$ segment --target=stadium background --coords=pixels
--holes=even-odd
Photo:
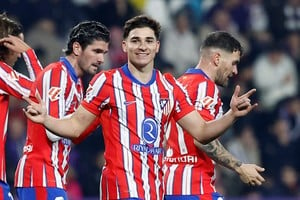
[[[235,84],[241,84],[243,91],[256,86],[257,92],[253,100],[259,102],[260,107],[246,117],[238,121],[221,139],[229,151],[244,162],[259,164],[267,169],[263,174],[267,181],[260,187],[250,187],[242,183],[235,174],[221,167],[217,167],[217,190],[229,199],[300,199],[300,160],[298,156],[300,152],[300,99],[299,95],[300,69],[300,0],[143,0],[0,0],[0,11],[14,17],[23,24],[25,32],[25,41],[35,49],[41,62],[45,66],[63,56],[63,50],[68,32],[72,26],[83,20],[99,20],[111,29],[111,37],[110,51],[102,68],[106,69],[117,67],[126,62],[126,57],[120,48],[122,37],[122,27],[125,21],[133,16],[142,13],[148,14],[161,22],[163,28],[160,52],[156,59],[156,67],[163,71],[172,73],[177,76],[183,73],[187,68],[192,67],[197,63],[199,47],[201,42],[208,32],[216,30],[225,30],[236,36],[242,43],[246,52],[239,66],[239,75],[230,82],[230,87],[221,89],[226,110]],[[100,128],[82,143],[73,147],[70,160],[71,166],[68,177],[69,183],[68,194],[71,200],[88,200],[97,199],[100,170],[104,162],[103,155],[104,146]],[[26,105],[18,100],[12,99],[6,148],[7,152],[7,161],[8,181],[12,186],[15,168],[22,151],[26,133],[26,122],[21,109]],[[16,69],[26,74],[24,64],[21,60],[16,64]],[[86,86],[91,77],[84,77]],[[279,72],[278,68],[284,69],[284,74]]]

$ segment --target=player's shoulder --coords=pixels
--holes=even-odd
[[[158,70],[157,71],[158,75],[170,82],[174,82],[175,84],[176,79],[171,73],[167,72],[168,73],[163,73]]]
[[[1,62],[0,60],[0,68],[7,72],[13,71],[13,68],[4,62]]]
[[[62,62],[59,61],[51,63],[45,67],[43,71],[47,71],[54,70],[56,71],[65,70],[65,67]]]

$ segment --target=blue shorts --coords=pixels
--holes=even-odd
[[[216,192],[213,192],[213,193],[201,195],[166,195],[164,196],[164,200],[224,200],[224,197],[220,194]]]
[[[13,197],[11,193],[10,192],[10,188],[8,184],[2,181],[0,181],[0,199],[7,200],[13,200]]]
[[[67,194],[65,190],[60,188],[46,187],[19,187],[17,188],[16,189],[19,200],[62,200],[67,200]]]

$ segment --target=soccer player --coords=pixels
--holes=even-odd
[[[84,21],[73,27],[69,35],[67,46],[65,50],[66,57],[61,57],[59,61],[50,64],[43,70],[34,83],[33,90],[38,92],[43,100],[46,104],[48,114],[56,118],[67,118],[76,110],[83,98],[83,84],[81,78],[84,74],[96,74],[100,66],[104,61],[104,56],[108,50],[110,35],[109,31],[104,25],[99,22],[93,21]],[[50,131],[46,129],[41,125],[28,120],[27,125],[27,138],[22,157],[20,158],[15,175],[15,186],[17,190],[17,194],[20,200],[67,199],[66,190],[66,177],[69,166],[69,155],[71,148],[71,140],[57,136]]]
[[[237,172],[243,182],[253,185],[261,185],[264,179],[259,173],[264,171],[264,169],[254,164],[244,164],[228,152],[217,139],[205,145],[198,143],[194,144],[194,138],[185,132],[173,119],[170,124],[169,134],[167,134],[167,143],[166,148],[164,185],[165,187],[165,199],[197,199],[206,200],[223,199],[222,195],[216,192],[214,185],[216,175],[213,161]],[[200,52],[200,58],[199,62],[195,68],[188,69],[186,73],[179,78],[178,80],[187,90],[195,109],[200,113],[204,120],[212,120],[222,117],[223,111],[218,86],[226,87],[230,78],[238,73],[237,67],[243,52],[242,46],[233,36],[226,32],[219,31],[209,34],[203,43]]]
[[[191,103],[187,93],[171,74],[163,74],[154,67],[154,58],[159,49],[160,24],[149,16],[139,15],[128,20],[124,26],[122,47],[128,58],[128,63],[119,68],[100,72],[91,80],[84,99],[79,107],[69,119],[56,119],[47,114],[47,109],[41,99],[37,103],[27,98],[30,105],[24,110],[27,117],[32,120],[43,125],[58,135],[71,138],[76,138],[99,116],[104,136],[105,146],[105,158],[106,162],[102,172],[100,183],[100,199],[142,199],[151,200],[163,198],[163,178],[162,163],[164,154],[163,145],[164,135],[172,117],[199,141],[204,143],[216,138],[239,117],[245,115],[253,109],[257,104],[251,104],[249,98],[255,90],[254,89],[239,97],[239,87],[236,88],[231,101],[231,109],[220,120],[209,123],[205,122],[194,108]]]
[[[30,89],[36,76],[42,69],[33,49],[30,48],[24,41],[23,29],[20,23],[8,17],[5,12],[0,15],[0,111],[0,149],[0,199],[8,200],[13,198],[10,192],[10,188],[6,181],[5,143],[6,139],[9,108],[9,99],[11,95],[21,100],[23,96],[29,97],[30,93]],[[30,79],[22,74],[14,70],[13,67],[18,58],[21,57],[22,54],[28,69],[30,77]]]

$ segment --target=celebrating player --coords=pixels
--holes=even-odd
[[[77,108],[83,98],[83,84],[81,78],[84,74],[96,74],[100,66],[104,61],[104,56],[107,52],[110,35],[108,30],[104,25],[99,22],[93,21],[84,21],[73,27],[72,31],[70,32],[66,50],[65,51],[66,56],[61,58],[58,62],[52,63],[45,68],[35,82],[32,89],[33,94],[37,91],[41,96],[46,105],[49,115],[60,119],[65,118],[72,114]],[[19,199],[26,200],[67,199],[66,190],[66,177],[68,169],[69,153],[71,149],[71,142],[69,139],[57,136],[50,131],[46,129],[41,125],[28,120],[27,137],[23,155],[19,161],[15,176],[15,185]]]
[[[74,114],[69,119],[56,119],[47,114],[47,109],[41,99],[37,103],[27,98],[30,104],[25,111],[26,116],[32,120],[43,125],[58,135],[71,138],[76,138],[99,116],[104,136],[105,146],[105,158],[106,162],[102,172],[100,187],[100,199],[163,199],[163,178],[162,163],[164,154],[163,145],[164,135],[167,129],[169,122],[172,117],[195,138],[200,142],[206,143],[219,136],[239,117],[244,116],[258,104],[251,105],[249,98],[255,91],[254,89],[239,97],[239,85],[235,90],[231,102],[231,109],[220,119],[209,123],[205,122],[192,105],[186,91],[171,74],[164,75],[154,68],[154,59],[159,50],[160,23],[147,16],[141,15],[128,20],[124,27],[122,47],[128,58],[128,63],[119,68],[101,72],[92,79],[84,99]]]

